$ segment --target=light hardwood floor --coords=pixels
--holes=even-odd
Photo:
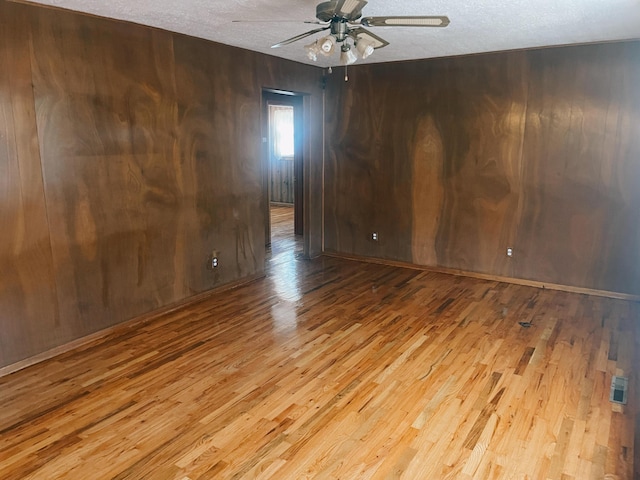
[[[636,342],[637,305],[629,302],[324,257],[309,262],[295,252],[301,241],[286,233],[278,237],[276,225],[266,278],[185,307],[40,364],[0,379],[0,479],[94,479],[317,478],[340,479],[389,478],[422,479],[633,479]],[[609,385],[613,374],[631,375],[632,404],[621,408],[609,403]],[[522,320],[533,324],[528,329],[518,325]]]

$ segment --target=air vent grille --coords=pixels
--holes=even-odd
[[[613,376],[611,384],[610,401],[614,403],[623,404],[627,404],[628,378],[619,376]]]

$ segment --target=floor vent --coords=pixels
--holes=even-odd
[[[628,378],[619,376],[614,376],[612,379],[611,386],[610,401],[614,403],[623,404],[627,404]]]

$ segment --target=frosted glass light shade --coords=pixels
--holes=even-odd
[[[350,65],[356,62],[357,58],[357,55],[349,48],[348,47],[345,51],[344,47],[341,51],[340,60],[341,64],[344,65]]]
[[[319,54],[321,50],[319,46],[317,41],[303,47],[305,50],[308,58],[313,61],[317,61],[318,55]]]
[[[320,39],[318,42],[320,47],[320,53],[326,56],[330,55],[334,51],[336,42],[335,36],[330,35]]]
[[[366,59],[369,56],[374,52],[374,45],[371,41],[364,39],[359,39],[356,44],[356,48],[362,59]]]

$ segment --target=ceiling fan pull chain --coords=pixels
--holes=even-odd
[[[348,82],[348,65],[345,65],[345,76],[344,78],[345,82]]]

